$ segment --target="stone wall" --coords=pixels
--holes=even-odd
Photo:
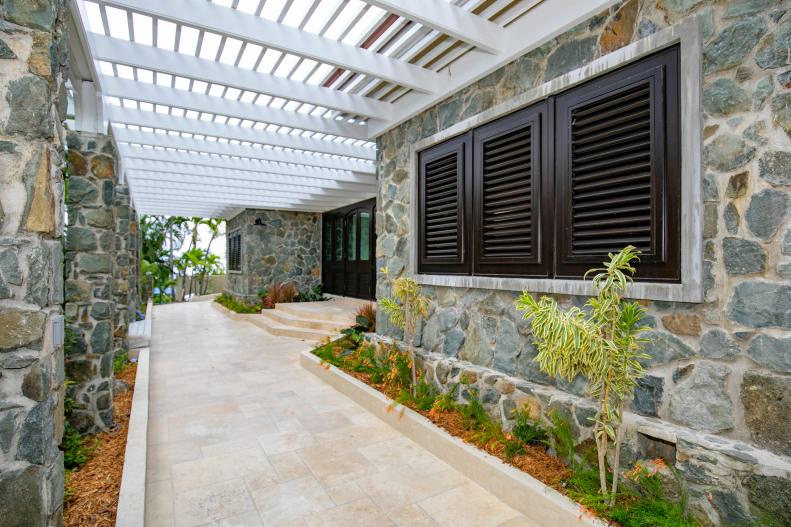
[[[73,132],[67,136],[68,153],[67,220],[65,250],[65,308],[67,335],[65,362],[66,376],[72,383],[66,390],[75,403],[69,421],[81,433],[101,431],[113,425],[113,360],[116,352],[123,352],[126,346],[129,256],[127,246],[129,208],[127,187],[116,184],[114,149],[110,136]],[[120,223],[125,225],[125,233],[116,233]]]
[[[63,427],[63,354],[59,331],[52,331],[62,323],[63,284],[62,280],[63,180],[60,169],[63,164],[61,116],[65,116],[65,97],[64,74],[66,41],[61,34],[63,6],[59,0],[39,0],[35,2],[7,1],[0,6],[0,200],[0,524],[11,527],[58,525],[62,523],[63,483],[63,458],[58,449]]]
[[[378,138],[378,175],[377,266],[388,266],[391,273],[401,273],[408,261],[409,206],[408,166],[410,145],[627,44],[694,15],[702,16],[704,49],[704,179],[701,183],[705,199],[704,260],[705,301],[699,304],[645,302],[653,329],[645,365],[649,371],[636,391],[629,418],[629,459],[646,453],[650,426],[662,430],[659,435],[675,443],[676,466],[687,482],[696,513],[713,525],[736,525],[765,512],[774,515],[783,524],[790,524],[791,475],[791,359],[791,226],[791,74],[791,12],[789,3],[770,0],[735,0],[727,3],[698,0],[631,0],[614,6],[509,64]],[[420,340],[428,371],[438,385],[449,386],[465,368],[475,374],[476,384],[488,408],[509,424],[515,407],[527,403],[538,416],[553,407],[565,410],[580,438],[590,437],[591,404],[584,398],[585,379],[568,383],[550,379],[537,370],[529,326],[513,308],[517,292],[437,287],[426,287],[434,301]],[[377,325],[381,332],[398,337],[381,314]],[[557,296],[563,305],[583,304],[586,298]],[[388,290],[380,276],[377,293],[380,299]]]
[[[320,214],[303,212],[248,209],[227,221],[226,232],[229,234],[241,228],[241,268],[239,272],[227,271],[227,292],[250,303],[258,300],[257,292],[273,282],[294,282],[300,291],[311,288],[321,282],[321,235]],[[260,225],[255,224],[256,220],[260,220]]]

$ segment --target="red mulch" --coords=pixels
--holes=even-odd
[[[463,418],[458,412],[452,411],[439,412],[435,411],[423,411],[407,403],[406,406],[419,413],[452,435],[458,437],[467,442],[534,477],[546,485],[562,490],[561,483],[569,478],[571,473],[562,460],[549,454],[544,447],[529,445],[525,447],[525,452],[509,458],[505,455],[505,446],[497,441],[490,441],[484,444],[477,440],[475,431],[468,430],[463,422]],[[369,374],[344,370],[349,375],[365,383],[393,399],[398,396],[392,389],[388,390],[384,385],[371,383]]]
[[[131,410],[136,370],[137,365],[128,365],[122,372],[116,374],[116,378],[128,384],[130,389],[126,393],[118,394],[114,397],[116,429],[95,435],[99,444],[86,464],[71,473],[67,483],[67,495],[64,506],[64,526],[69,527],[113,527],[115,523],[127,437],[128,426]]]

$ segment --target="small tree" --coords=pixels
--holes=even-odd
[[[404,331],[404,337],[407,342],[411,366],[411,392],[415,396],[416,378],[416,359],[414,347],[414,341],[418,320],[428,316],[429,298],[421,294],[421,287],[413,278],[403,275],[394,279],[390,279],[391,297],[380,299],[379,303],[384,313],[388,315],[392,324]],[[387,266],[379,270],[389,279]]]
[[[644,309],[634,302],[624,301],[625,290],[632,283],[635,269],[631,264],[641,254],[632,246],[628,246],[616,254],[609,254],[603,268],[591,269],[585,274],[596,273],[592,281],[598,296],[590,298],[583,309],[574,306],[563,311],[554,299],[544,296],[537,300],[524,291],[517,302],[517,309],[524,312],[524,319],[532,318],[532,329],[538,352],[536,359],[541,370],[549,375],[563,377],[569,380],[580,374],[588,378],[588,390],[591,396],[598,401],[598,409],[594,422],[594,435],[597,448],[601,493],[607,495],[606,460],[609,439],[614,442],[613,477],[610,507],[614,502],[618,485],[621,439],[621,424],[624,401],[632,397],[634,388],[645,372],[637,359],[648,357],[639,351],[646,339],[639,337],[640,333],[650,328],[640,324],[645,315]]]

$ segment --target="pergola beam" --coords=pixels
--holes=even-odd
[[[179,198],[210,198],[220,202],[239,200],[248,200],[273,202],[289,204],[298,203],[307,203],[319,206],[329,205],[333,206],[343,201],[340,199],[329,199],[325,197],[317,197],[301,194],[289,196],[285,195],[261,195],[230,192],[226,192],[220,193],[213,190],[205,191],[197,189],[192,191],[176,190],[168,190],[137,185],[135,191],[137,195],[142,196],[146,195]]]
[[[114,6],[220,34],[267,48],[271,48],[342,68],[351,70],[422,92],[429,93],[435,92],[439,86],[439,78],[435,72],[359,47],[354,46],[236,10],[208,2],[197,3],[186,0],[104,0],[104,4]]]
[[[322,181],[341,181],[374,185],[377,179],[373,176],[347,171],[335,171],[310,167],[294,166],[276,163],[268,163],[261,161],[246,159],[227,158],[200,154],[134,146],[122,143],[117,146],[125,161],[125,168],[134,168],[134,164],[129,163],[135,159],[141,159],[166,162],[201,167],[206,171],[210,173],[219,169],[228,169],[244,171],[253,174],[275,174]]]
[[[263,181],[239,179],[223,177],[214,177],[153,171],[126,170],[128,178],[134,181],[136,185],[141,184],[158,184],[164,187],[183,188],[195,187],[224,189],[225,188],[252,191],[317,193],[330,196],[345,197],[353,193],[367,192],[375,195],[375,188],[329,188],[325,186],[318,186],[298,185],[291,183],[279,183]]]
[[[235,125],[224,124],[208,121],[203,121],[159,113],[115,106],[109,106],[107,114],[111,122],[189,133],[197,135],[207,135],[245,142],[257,143],[286,148],[359,158],[374,161],[376,156],[375,149],[347,143],[268,131]]]
[[[358,115],[387,121],[392,118],[392,107],[390,103],[325,87],[312,85],[302,82],[244,69],[214,61],[94,33],[88,34],[95,59],[133,67],[137,67],[219,85],[240,89],[334,109],[352,115]]]
[[[237,118],[241,120],[247,119],[264,123],[356,139],[369,140],[366,124],[354,124],[341,120],[326,118],[234,100],[197,93],[115,77],[102,76],[103,95],[109,96],[211,114]]]
[[[453,38],[469,44],[489,53],[496,54],[500,52],[504,44],[505,34],[503,28],[498,25],[446,1],[406,0],[363,0],[367,3],[404,17],[436,30]]]
[[[326,210],[333,210],[333,206],[326,207],[313,204],[286,203],[274,201],[252,200],[235,200],[221,203],[221,207],[269,209],[286,210],[293,210],[315,212],[322,212]],[[194,204],[206,206],[206,205],[217,204],[217,200],[211,197],[199,198],[195,197],[185,198],[173,198],[144,195],[139,195],[135,192],[135,201],[145,205],[158,204],[190,205]]]
[[[234,156],[261,161],[261,170],[279,172],[281,168],[279,164],[304,165],[304,173],[313,173],[318,169],[329,169],[318,173],[326,173],[327,177],[335,177],[335,171],[354,172],[375,175],[375,169],[373,163],[352,159],[346,159],[320,155],[258,147],[198,139],[148,131],[134,130],[113,125],[113,133],[117,142],[155,146],[230,156]],[[303,167],[293,167],[293,170],[303,170]],[[278,170],[271,169],[276,164]]]
[[[324,194],[321,189],[312,189],[317,192],[273,190],[266,189],[262,190],[244,189],[233,187],[214,185],[207,185],[201,186],[182,182],[135,179],[135,190],[144,190],[158,191],[164,194],[189,195],[196,193],[212,195],[219,198],[227,196],[261,198],[265,199],[269,197],[276,198],[285,198],[306,199],[323,202],[338,202],[344,199],[344,195],[332,195]]]

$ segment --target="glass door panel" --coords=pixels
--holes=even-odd
[[[360,227],[360,238],[359,259],[362,261],[370,261],[370,247],[371,213],[367,211],[360,211],[359,217]]]

